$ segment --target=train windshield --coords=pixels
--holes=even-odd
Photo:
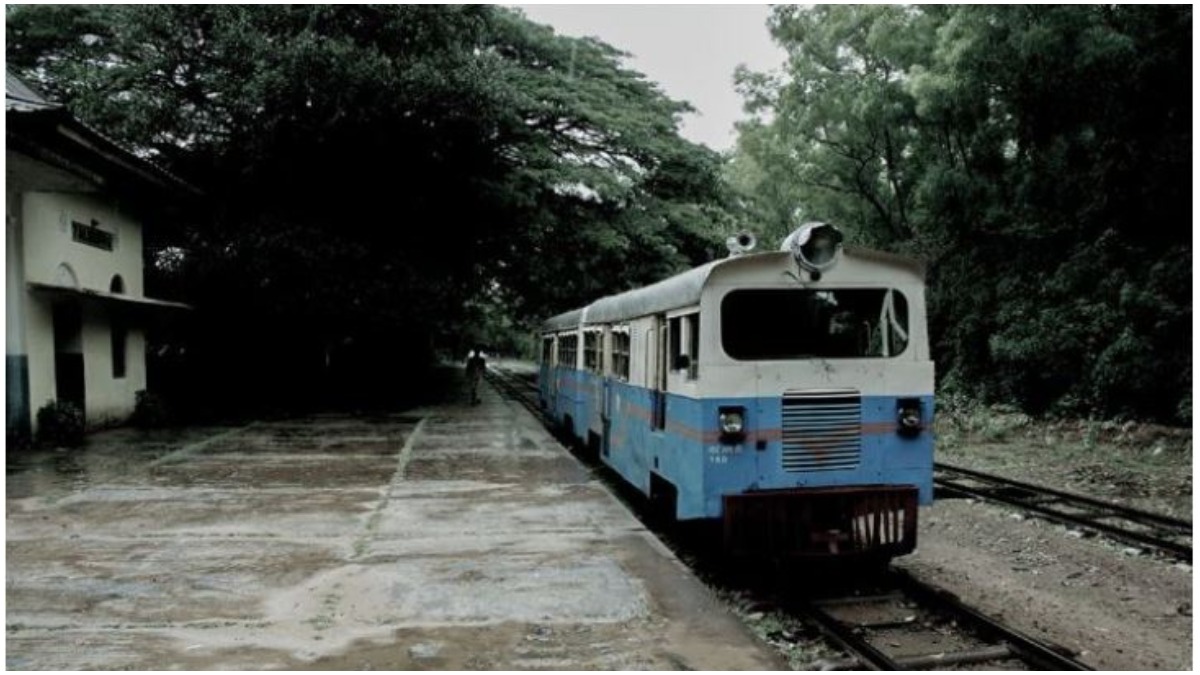
[[[893,289],[748,289],[732,291],[723,298],[721,309],[721,334],[724,351],[736,360],[768,360],[822,358],[889,358],[903,353],[909,341],[908,303],[902,293]]]

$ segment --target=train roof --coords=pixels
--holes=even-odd
[[[569,311],[549,318],[542,325],[543,332],[553,332],[571,329],[583,323],[605,323],[649,314],[695,303],[699,297],[709,273],[714,267],[727,260],[717,260],[668,278],[651,285],[600,299],[586,307]]]
[[[648,286],[601,298],[588,307],[587,321],[593,323],[609,323],[697,304],[704,286],[713,269],[733,259],[717,260],[668,278]]]
[[[704,287],[713,271],[720,266],[756,261],[763,261],[768,257],[791,256],[789,252],[775,251],[726,258],[713,261],[650,285],[599,299],[590,305],[554,316],[544,322],[542,326],[543,332],[555,332],[575,328],[582,324],[598,324],[618,322],[698,304]],[[915,259],[877,250],[848,246],[843,249],[843,255],[868,262],[898,267],[923,279],[925,267]]]
[[[586,307],[569,311],[552,317],[544,321],[541,328],[545,332],[556,332],[578,327],[581,322]]]

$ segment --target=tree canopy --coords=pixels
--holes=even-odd
[[[1030,412],[1191,420],[1191,8],[1171,6],[779,6],[768,26],[789,57],[782,74],[738,73],[748,112],[735,152],[725,158],[679,137],[679,117],[690,109],[623,64],[622,54],[598,40],[564,37],[498,6],[10,6],[6,10],[9,66],[99,129],[198,184],[208,196],[179,230],[151,226],[147,284],[198,306],[187,345],[201,375],[244,392],[309,392],[340,371],[344,388],[387,387],[439,348],[514,344],[534,320],[720,256],[725,235],[746,227],[772,242],[806,219],[837,223],[855,242],[923,257],[929,265],[931,327],[941,393],[1016,404]]]
[[[365,359],[366,375],[378,376],[379,360],[426,361],[434,348],[504,342],[493,330],[507,325],[517,336],[533,320],[706,260],[731,224],[718,155],[678,136],[679,115],[689,109],[622,64],[622,54],[600,41],[559,36],[509,9],[487,6],[107,6],[24,6],[7,11],[8,63],[86,121],[198,183],[206,191],[208,211],[171,244],[177,265],[147,267],[199,307],[196,338],[217,363],[238,355],[221,373],[286,383],[289,390],[337,357]]]
[[[925,257],[929,263],[932,325],[942,391],[1016,403],[1029,411],[1132,416],[1187,421],[1191,414],[1191,11],[1190,7],[1110,6],[786,6],[775,9],[769,27],[789,56],[783,76],[743,72],[738,79],[754,119],[744,124],[728,174],[766,222],[783,231],[797,217],[830,220],[853,232],[853,238]]]

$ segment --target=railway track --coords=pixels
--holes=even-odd
[[[765,583],[762,574],[749,581],[742,576],[743,569],[728,569],[695,552],[671,533],[659,533],[667,538],[666,544],[713,586],[739,594],[757,608],[799,618],[847,655],[847,659],[822,664],[827,670],[920,670],[957,669],[974,666],[988,669],[1087,670],[1092,669],[1071,657],[1066,649],[1034,639],[967,606],[950,593],[926,584],[902,571],[890,570],[854,576],[852,586],[832,594],[813,595],[813,589],[793,588],[782,594],[774,582]],[[540,409],[535,384],[499,367],[489,367],[486,377],[503,395],[522,404],[549,426],[553,426]]]
[[[828,639],[850,655],[849,659],[821,664],[825,670],[934,670],[977,666],[992,670],[1026,669],[1031,670],[1092,670],[1088,666],[1076,660],[1063,648],[1030,637],[965,605],[950,593],[924,583],[902,571],[889,570],[873,580],[865,595],[861,586],[854,593],[788,602],[791,610],[813,622]]]
[[[1009,505],[1064,525],[1103,535],[1130,545],[1190,562],[1192,558],[1192,523],[1183,520],[1119,505],[1109,502],[938,462],[935,466],[935,484],[940,492]]]
[[[537,402],[538,388],[536,384],[509,371],[490,365],[485,371],[485,379],[500,391],[519,403],[543,422],[548,421],[543,411]]]

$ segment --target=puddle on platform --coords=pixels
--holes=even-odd
[[[148,481],[150,463],[181,448],[230,430],[226,428],[194,428],[159,430],[142,430],[123,428],[91,434],[78,448],[27,449],[10,451],[6,455],[6,486],[8,499],[36,496],[52,499],[97,485],[110,484],[126,484]]]

